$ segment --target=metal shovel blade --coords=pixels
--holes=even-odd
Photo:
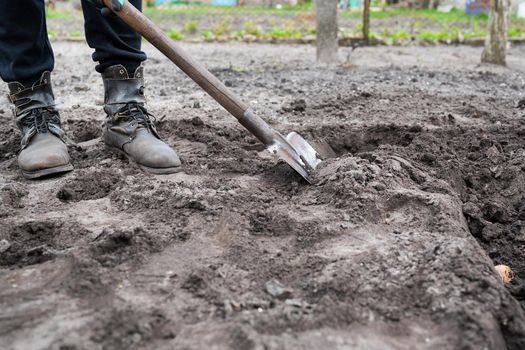
[[[316,151],[305,139],[295,132],[292,132],[285,137],[276,132],[273,139],[273,143],[268,148],[269,151],[287,163],[308,182],[312,184],[313,180],[310,174],[321,162]]]

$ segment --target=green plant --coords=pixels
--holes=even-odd
[[[461,36],[464,37],[464,36],[457,27],[450,28],[448,25],[444,25],[441,31],[437,32],[425,31],[418,33],[417,39],[421,41],[440,42],[453,42],[458,41]]]
[[[212,31],[216,38],[222,36],[231,31],[231,21],[229,18],[225,18],[213,25]]]
[[[180,31],[176,29],[173,29],[168,32],[168,36],[172,39],[176,41],[179,41],[184,39],[184,36]]]
[[[193,34],[197,33],[198,29],[198,21],[194,20],[189,20],[191,21],[186,21],[184,25],[184,30],[186,33]]]
[[[261,31],[260,27],[256,25],[252,22],[250,21],[246,21],[243,26],[244,30],[247,34],[252,35],[256,37],[258,37],[261,35]]]
[[[525,30],[524,29],[514,25],[511,25],[508,31],[508,36],[509,38],[513,38],[522,37],[525,32]]]
[[[302,32],[296,28],[293,21],[286,21],[280,26],[274,26],[270,32],[264,34],[263,36],[271,38],[301,38],[302,36]]]
[[[234,31],[232,34],[233,37],[236,38],[242,39],[245,35],[245,32],[242,30],[238,31]]]
[[[205,40],[212,40],[214,39],[214,35],[213,32],[209,31],[204,31],[200,33],[201,37]]]

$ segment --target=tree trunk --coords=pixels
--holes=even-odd
[[[316,10],[317,38],[317,62],[332,63],[338,61],[338,39],[337,10],[338,0],[315,0]]]
[[[363,24],[362,28],[363,32],[363,39],[366,45],[367,44],[369,43],[369,39],[370,19],[370,0],[364,0],[363,5]]]
[[[488,31],[485,40],[485,46],[481,58],[481,62],[503,65],[506,65],[506,57],[507,35],[509,20],[509,16],[510,0],[491,0],[491,7],[489,17]]]

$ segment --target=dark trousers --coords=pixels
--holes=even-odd
[[[25,85],[30,85],[37,81],[43,72],[53,70],[54,66],[53,52],[47,34],[44,0],[17,0],[13,1],[1,0],[0,5],[0,77],[6,82],[18,81]],[[92,5],[87,0],[82,0],[82,6],[84,14],[86,39],[90,47],[96,50],[91,57],[97,62],[96,70],[101,73],[109,66],[120,64],[124,65],[131,74],[147,57],[141,50],[141,37],[117,17],[105,17]],[[129,2],[140,10],[142,6],[142,0],[129,0]]]

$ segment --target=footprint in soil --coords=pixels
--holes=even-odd
[[[103,348],[112,349],[119,349],[142,348],[147,344],[151,344],[152,340],[158,337],[165,339],[170,339],[176,337],[172,331],[173,325],[170,325],[170,321],[161,310],[152,310],[148,312],[128,308],[123,310],[110,309],[99,314],[98,321],[94,323],[94,327],[90,339],[97,344],[103,344]]]
[[[98,261],[101,265],[108,267],[116,266],[144,254],[148,254],[160,251],[163,245],[163,241],[162,237],[154,237],[148,232],[139,227],[130,230],[124,229],[112,230],[108,229],[103,231],[95,240],[94,244],[90,248],[90,252],[93,258]]]
[[[110,194],[112,190],[116,188],[123,180],[122,176],[112,171],[91,171],[79,171],[74,178],[67,181],[60,189],[57,193],[57,198],[63,202],[78,202],[84,200],[91,200],[103,198]]]
[[[76,142],[84,142],[92,140],[97,138],[102,135],[102,131],[101,122],[94,120],[88,120],[90,121],[82,120],[68,120],[67,123],[68,123],[66,131],[72,138]]]

